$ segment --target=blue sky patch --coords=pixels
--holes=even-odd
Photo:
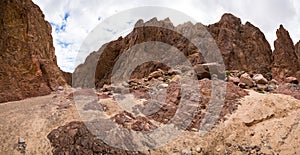
[[[58,44],[59,45],[63,48],[66,48],[70,45],[72,45],[72,43],[65,42],[58,40],[56,40]]]
[[[67,21],[68,17],[69,19],[70,13],[68,12],[66,12],[63,19],[65,21]]]

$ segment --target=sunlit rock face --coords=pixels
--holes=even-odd
[[[56,89],[60,85],[64,85],[65,81],[57,64],[54,50],[50,24],[45,20],[42,12],[39,7],[30,0],[1,0],[0,3],[0,84],[0,102],[13,101],[35,96],[45,95]]]

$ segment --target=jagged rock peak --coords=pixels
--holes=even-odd
[[[226,13],[220,18],[222,19],[218,22],[222,24],[227,23],[231,25],[241,25],[241,19],[237,17],[230,13]]]
[[[289,40],[291,40],[289,33],[284,27],[282,24],[280,24],[279,29],[276,30],[276,34],[278,39],[280,39],[282,37],[286,38],[290,41],[289,42],[292,42]]]
[[[272,72],[273,77],[277,79],[278,80],[283,79],[283,78],[288,76],[292,76],[297,72],[298,68],[298,60],[297,55],[295,51],[295,47],[291,38],[288,31],[285,29],[283,25],[280,25],[276,32],[277,38],[274,42],[274,49],[273,56],[274,58]]]
[[[135,24],[134,28],[135,26],[135,28],[138,27],[142,27],[144,25],[144,21],[141,19],[139,19]]]
[[[150,20],[146,22],[145,22],[141,19],[136,22],[135,27],[135,28],[137,27],[152,26],[158,27],[162,27],[170,29],[174,29],[174,25],[173,24],[169,18],[165,18],[164,20],[158,20],[157,17],[155,17]]]

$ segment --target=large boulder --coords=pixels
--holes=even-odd
[[[16,0],[1,0],[0,3],[0,76],[0,103],[10,101],[23,99],[29,97],[44,95],[48,94],[53,90],[57,89],[58,86],[66,83],[57,65],[53,44],[53,40],[51,34],[51,27],[49,23],[45,21],[44,16],[39,7],[30,0],[22,0],[24,1]]]

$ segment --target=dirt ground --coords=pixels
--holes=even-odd
[[[51,154],[51,145],[47,137],[51,130],[67,123],[75,120],[79,120],[79,117],[76,111],[74,104],[70,100],[66,99],[67,92],[56,92],[49,95],[40,97],[30,98],[24,100],[13,102],[9,102],[0,104],[0,155],[21,154],[16,148],[18,142],[18,138],[21,137],[24,139],[27,145],[26,150],[26,154],[33,155]]]
[[[300,154],[300,129],[299,125],[300,117],[300,101],[290,96],[279,94],[261,94],[253,91],[249,91],[249,95],[241,99],[241,104],[233,114],[228,116],[226,121],[218,124],[209,132],[203,136],[196,132],[185,132],[176,140],[159,149],[144,152],[152,155],[155,154]],[[26,154],[51,154],[51,146],[47,136],[53,129],[75,120],[80,120],[73,101],[66,98],[70,91],[63,91],[61,92],[56,92],[46,96],[31,98],[25,100],[0,104],[0,155],[15,154],[21,154],[16,148],[19,136],[24,138],[27,144]]]

